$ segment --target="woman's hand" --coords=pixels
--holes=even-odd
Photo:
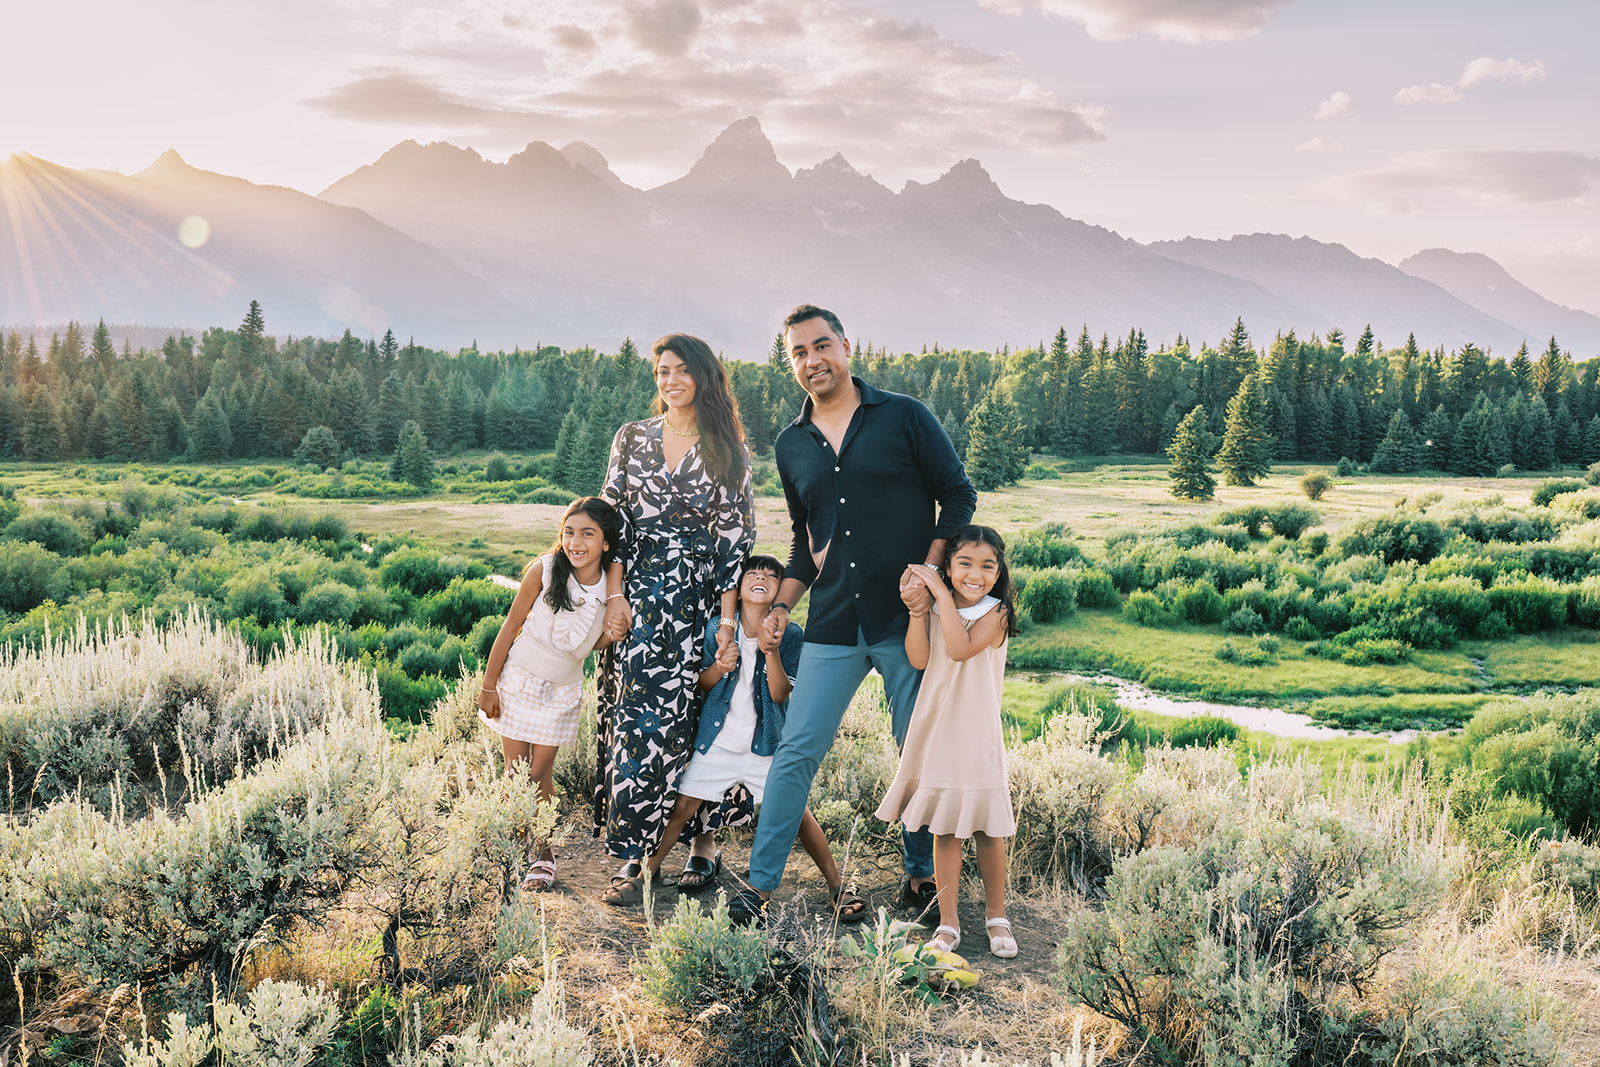
[[[477,698],[477,705],[487,719],[497,719],[500,715],[500,701],[497,689],[490,689],[480,688]]]
[[[716,637],[717,645],[717,659],[719,663],[730,648],[734,651],[734,662],[737,663],[738,640],[736,630],[737,622],[733,625],[725,625],[719,624]]]

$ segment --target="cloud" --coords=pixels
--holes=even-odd
[[[1464,99],[1464,90],[1484,80],[1493,79],[1501,81],[1519,80],[1526,83],[1547,76],[1548,71],[1542,61],[1523,63],[1513,59],[1497,60],[1490,57],[1479,57],[1466,64],[1462,74],[1456,83],[1448,86],[1436,82],[1425,85],[1418,84],[1402,88],[1395,95],[1396,102],[1407,105],[1422,103],[1453,103]]]
[[[420,0],[373,50],[395,57],[381,68],[354,71],[350,81],[306,103],[321,112],[357,121],[416,127],[412,135],[472,138],[484,146],[579,138],[601,146],[611,161],[659,168],[664,158],[700,148],[733,120],[753,114],[783,151],[806,162],[842,151],[859,167],[938,167],[987,149],[1060,150],[1105,139],[1102,110],[1091,103],[1066,101],[1019,72],[1016,59],[951,40],[927,22],[897,20],[829,0],[546,0]]]
[[[1342,149],[1346,146],[1341,142],[1331,141],[1321,137],[1315,137],[1296,146],[1296,151],[1325,151]]]
[[[1348,93],[1341,91],[1336,91],[1320,104],[1314,116],[1318,120],[1326,119],[1349,113],[1353,110],[1353,99]]]
[[[1491,204],[1550,204],[1583,202],[1593,183],[1600,180],[1600,158],[1573,151],[1416,151],[1398,156],[1376,169],[1336,177],[1325,184],[1324,191],[1339,198],[1358,202],[1377,213],[1403,214],[1415,211],[1429,194],[1451,195]]]
[[[1286,6],[1295,0],[980,0],[980,7],[1014,15],[1030,9],[1082,24],[1093,39],[1114,42],[1142,34],[1185,43],[1230,40],[1258,33],[1278,8]]]

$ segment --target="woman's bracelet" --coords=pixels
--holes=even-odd
[[[719,617],[718,624],[719,627],[736,627],[737,623],[735,620],[727,617]]]
[[[608,600],[626,596],[623,592],[610,593],[606,598],[607,602]]]

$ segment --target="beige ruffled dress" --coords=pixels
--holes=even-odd
[[[977,831],[993,837],[1008,837],[1016,832],[1000,718],[1000,699],[1008,641],[982,651],[960,664],[950,658],[938,619],[931,619],[929,658],[907,733],[897,775],[876,814],[887,822],[903,821],[910,830],[925,827],[936,835],[952,834],[964,840]],[[981,603],[959,610],[966,628],[999,606],[998,599],[986,596]]]

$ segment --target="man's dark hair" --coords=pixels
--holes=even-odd
[[[822,318],[838,338],[842,340],[846,338],[845,331],[837,315],[830,311],[810,304],[801,304],[788,314],[783,321],[782,326],[785,331],[791,327],[814,318]]]

